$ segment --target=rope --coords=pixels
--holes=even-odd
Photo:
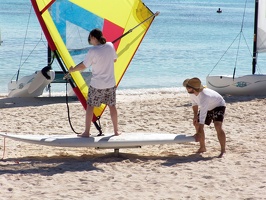
[[[244,38],[244,40],[248,48],[249,52],[252,58],[251,52],[248,46],[246,39],[243,33],[243,29],[245,16],[247,3],[247,0],[246,0],[243,14],[242,19],[241,27],[240,31],[237,35],[233,41],[221,57],[211,70],[208,75],[209,76],[213,71],[222,59],[224,56],[228,51],[234,43],[239,36],[239,39],[237,51],[235,63],[233,74],[233,78],[235,76],[236,66],[237,66],[238,54],[240,46],[241,36],[243,36]]]
[[[30,17],[32,11],[32,7],[30,7],[30,10],[28,19],[26,31],[23,44],[21,56],[20,61],[19,68],[17,74],[16,81],[18,81],[18,80],[20,69],[22,65],[23,64],[21,64],[24,51],[26,41],[28,30],[29,25]]]
[[[16,75],[16,81],[18,81],[21,68],[26,62],[30,56],[31,56],[33,52],[39,44],[41,42],[43,42],[45,45],[45,40],[43,40],[42,34],[41,32],[41,37],[40,39],[34,47],[26,58],[22,63],[22,60],[24,55],[24,51],[27,38],[28,32],[30,21],[31,16],[32,12],[32,7],[31,5],[30,10],[27,23],[25,35],[22,48],[22,54],[21,52],[19,67],[16,74],[11,78],[13,79]]]
[[[76,132],[72,125],[71,120],[70,113],[69,104],[67,90],[67,86],[68,82],[66,80],[66,102],[67,108],[68,118],[69,124],[73,132],[77,134],[82,134],[77,132]]]
[[[233,41],[227,49],[222,56],[214,66],[208,75],[209,76],[219,63],[224,56],[234,43],[237,38],[238,38],[240,33],[239,32]]]
[[[67,92],[67,80],[66,83],[66,102],[67,108],[68,118],[69,124],[73,132],[77,134],[81,134],[82,133],[77,133],[74,129],[72,124],[71,121],[70,113],[69,104]],[[99,123],[99,126],[95,121],[94,124],[99,132],[100,133],[96,136],[101,136],[103,134],[101,128],[100,117],[97,118],[97,119]],[[64,77],[64,79],[68,80],[69,78],[69,74],[66,74]]]

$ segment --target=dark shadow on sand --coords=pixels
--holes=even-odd
[[[223,96],[226,102],[226,103],[230,103],[245,102],[255,100],[255,99],[262,100],[266,98],[266,95],[262,95],[260,96]]]
[[[68,97],[67,101],[65,96],[61,96],[59,97],[20,97],[8,98],[8,97],[0,99],[0,108],[7,108],[22,107],[37,106],[41,106],[45,105],[61,103],[72,102],[78,102],[78,98],[71,96],[72,97]]]
[[[184,156],[177,155],[161,156],[143,156],[135,154],[126,154],[120,153],[119,156],[121,158],[128,159],[132,162],[138,161],[140,160],[144,162],[159,160],[163,161],[162,165],[164,166],[168,166],[169,167],[178,164],[186,163],[190,163],[202,161],[208,161],[218,157],[203,157],[202,154],[194,153],[190,155]]]
[[[189,163],[193,162],[206,161],[213,159],[215,157],[205,158],[198,154],[194,154],[187,156],[172,155],[166,156],[144,156],[136,154],[120,153],[118,155],[114,153],[109,153],[107,154],[100,154],[88,155],[76,156],[72,155],[62,156],[58,156],[46,157],[42,156],[14,158],[10,158],[2,160],[0,160],[0,175],[8,173],[13,174],[39,174],[45,176],[52,176],[55,174],[61,174],[67,172],[71,172],[94,171],[104,171],[100,168],[97,168],[95,164],[98,163],[112,163],[121,162],[125,160],[128,160],[133,163],[140,163],[159,160],[162,162],[161,166],[167,166],[169,167],[176,164]]]

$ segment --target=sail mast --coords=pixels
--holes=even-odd
[[[257,56],[257,34],[258,18],[258,1],[260,0],[255,0],[255,6],[254,21],[254,31],[253,46],[253,54],[252,69],[252,74],[255,74],[256,70]]]

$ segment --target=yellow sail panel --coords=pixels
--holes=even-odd
[[[123,34],[132,29],[136,26],[141,25],[132,31],[129,35],[122,38],[117,49],[118,59],[115,65],[115,74],[117,85],[119,83],[138,47],[145,34],[149,27],[152,22],[153,18],[143,23],[141,23],[154,14],[139,0],[111,0],[103,0],[99,1],[91,0],[84,1],[76,0],[70,0],[75,4],[91,12],[100,17],[113,23],[118,26],[123,28]]]
[[[119,46],[117,50],[118,58],[119,58],[115,64],[115,75],[117,83],[118,85],[120,81],[131,60],[133,57],[142,40],[152,21],[152,19],[150,19],[135,29],[126,36],[121,39]],[[145,5],[141,3],[137,3],[139,4],[135,4],[135,6],[133,9],[132,15],[129,16],[127,24],[125,26],[125,31],[123,32],[126,32],[130,30],[134,27],[138,25],[142,22],[147,19],[152,15],[151,11],[147,9]]]
[[[142,2],[141,0],[103,0],[99,1],[95,0],[88,0],[84,1],[76,0],[69,0],[73,3],[87,10],[104,19],[112,22],[118,26],[124,28],[126,32],[127,30],[127,25],[129,30],[130,29],[142,22],[153,14]],[[152,18],[151,20],[145,23],[141,25],[145,27],[144,29],[147,30],[152,21]]]
[[[89,11],[102,18],[110,21],[121,27],[124,27],[128,20],[127,16],[130,16],[132,11],[133,5],[139,2],[140,1],[130,0],[88,0],[84,1],[78,0],[69,0],[73,3],[83,8],[84,9]]]

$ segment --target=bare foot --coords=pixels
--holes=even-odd
[[[90,134],[88,133],[82,133],[84,134],[79,134],[76,136],[83,137],[90,137]]]
[[[116,133],[113,135],[117,136],[121,135],[121,133]]]
[[[221,152],[217,158],[222,158],[224,156],[225,152]]]
[[[201,153],[206,152],[206,148],[199,148],[197,152],[195,153]]]

